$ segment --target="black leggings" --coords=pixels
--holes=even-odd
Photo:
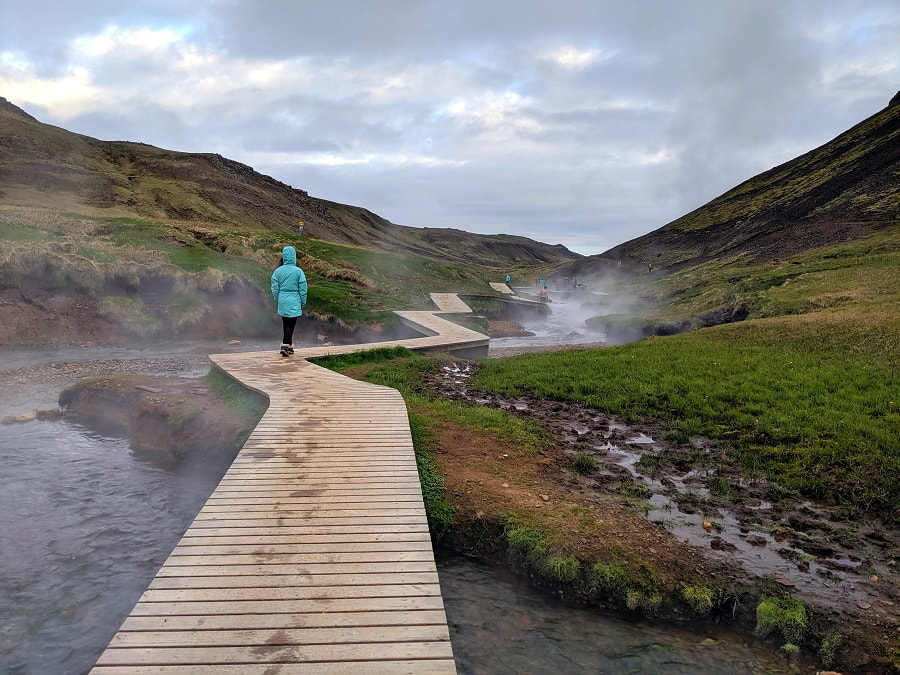
[[[286,317],[282,316],[283,326],[283,344],[293,345],[293,334],[298,317]]]

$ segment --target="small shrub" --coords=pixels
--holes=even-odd
[[[713,602],[714,594],[712,589],[704,585],[691,585],[683,587],[681,594],[685,601],[698,616],[704,616],[710,612],[713,606]]]
[[[570,583],[575,580],[580,570],[580,564],[577,558],[573,556],[551,556],[548,560],[545,567],[545,572],[548,578],[555,581],[566,583]]]
[[[799,644],[807,627],[807,616],[805,604],[787,595],[775,597],[764,597],[758,606],[756,612],[757,620],[756,633],[762,637],[766,637],[774,632],[780,633],[786,643]]]
[[[584,475],[588,475],[597,470],[599,464],[596,458],[587,454],[579,454],[572,464],[572,467],[575,472]]]

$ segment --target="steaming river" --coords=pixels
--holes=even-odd
[[[133,458],[125,441],[101,436],[66,421],[42,421],[0,427],[0,674],[82,673],[89,670],[217,483],[220,475],[169,472]],[[502,572],[456,558],[438,563],[458,668],[461,673],[685,673],[771,673],[794,672],[780,655],[734,636],[700,634],[633,623],[566,606],[528,588]],[[76,349],[51,354],[0,352],[4,381],[10,370],[41,363],[54,371],[68,372],[61,359],[115,359],[156,367],[176,362],[191,375],[203,375],[207,367],[203,354],[228,350],[220,345],[180,345],[161,351]],[[0,390],[0,417],[54,404],[66,377],[38,380]]]

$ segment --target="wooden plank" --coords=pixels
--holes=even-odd
[[[421,609],[441,609],[440,588],[436,578],[429,583],[380,584],[326,587],[284,586],[233,587],[211,588],[188,586],[185,580],[155,579],[139,600],[140,615],[164,615],[171,614],[190,615],[213,614],[334,612],[359,611],[364,607],[368,611],[389,611]],[[168,582],[173,585],[168,589],[163,582]]]
[[[431,573],[435,571],[434,562],[398,561],[386,563],[380,562],[358,563],[342,563],[270,564],[237,563],[233,564],[211,564],[207,565],[195,561],[188,565],[171,565],[167,562],[158,572],[158,577],[181,576],[250,576],[255,575],[266,576],[289,575],[293,576],[332,575],[359,575],[383,573],[387,574],[396,573],[406,576],[415,573]]]
[[[353,543],[333,542],[318,544],[302,544],[294,542],[277,544],[259,543],[247,544],[203,545],[188,545],[180,543],[172,552],[171,556],[216,555],[231,554],[306,554],[352,554],[365,552],[387,554],[423,551],[431,554],[432,550],[430,541],[388,541]]]
[[[323,544],[327,545],[388,543],[398,545],[404,542],[427,542],[430,548],[430,534],[425,527],[416,532],[370,533],[349,533],[327,534],[310,533],[281,535],[277,534],[242,533],[231,532],[228,536],[207,536],[196,532],[191,537],[186,536],[179,542],[178,547],[214,545],[272,545],[285,544],[302,546]]]
[[[429,551],[346,552],[313,553],[277,553],[255,552],[244,554],[239,553],[179,555],[172,553],[165,563],[167,567],[186,565],[220,565],[273,564],[300,564],[317,563],[322,564],[375,563],[424,562],[433,561],[433,553]]]
[[[334,572],[329,574],[319,571],[313,573],[302,570],[268,570],[261,566],[257,566],[254,574],[231,569],[232,574],[228,573],[230,568],[161,568],[158,575],[151,583],[151,588],[244,588],[305,586],[303,587],[389,585],[398,583],[398,575],[402,575],[403,583],[410,585],[436,583],[438,579],[435,571],[377,573],[363,571],[342,573]]]
[[[397,659],[448,659],[453,656],[449,641],[382,643],[367,643],[328,645],[298,645],[264,644],[241,647],[218,646],[214,648],[185,648],[165,647],[143,648],[118,648],[111,645],[99,658],[97,665],[136,665],[151,664],[172,665],[248,663],[300,663],[346,661],[366,662]]]
[[[444,610],[395,610],[391,611],[376,611],[295,613],[288,615],[267,613],[245,614],[211,614],[184,616],[129,616],[121,626],[121,631],[163,631],[174,630],[187,631],[238,630],[282,628],[339,627],[425,625],[447,625]]]
[[[423,641],[449,641],[448,627],[444,624],[373,626],[314,627],[303,628],[281,627],[265,629],[130,631],[117,632],[110,644],[112,648],[157,647],[215,647],[250,646],[266,644],[273,645],[331,645],[343,643],[389,643]]]
[[[276,672],[280,675],[358,675],[362,673],[384,675],[437,675],[443,673],[456,673],[455,662],[451,658],[445,659],[404,660],[384,660],[376,662],[363,662],[359,661],[297,664],[287,663],[278,663]],[[150,672],[160,675],[273,675],[273,666],[269,664],[242,664],[190,665],[153,665]],[[109,666],[99,665],[92,671],[106,675],[147,675],[148,669],[144,666],[129,666],[123,665]]]
[[[443,605],[438,588],[434,595],[386,596],[362,596],[364,600],[357,596],[339,597],[291,599],[265,599],[265,605],[261,607],[260,600],[240,600],[232,601],[224,600],[190,601],[183,602],[171,601],[157,603],[140,601],[131,612],[131,616],[204,616],[260,613],[290,615],[301,613],[353,612],[363,609],[368,612],[375,612],[396,610],[439,609],[443,611]],[[337,594],[341,589],[335,589]]]
[[[318,524],[303,526],[283,526],[273,525],[252,530],[245,528],[226,528],[220,527],[192,528],[185,532],[184,538],[237,535],[277,535],[282,536],[305,535],[362,534],[379,534],[385,536],[400,533],[419,533],[428,534],[427,522],[411,524],[349,525],[335,526]]]

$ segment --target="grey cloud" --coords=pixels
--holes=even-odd
[[[655,229],[757,173],[824,142],[884,106],[897,89],[899,6],[894,0],[861,0],[851,3],[816,0],[734,2],[633,0],[524,0],[514,3],[484,1],[358,0],[259,2],[255,0],[85,0],[79,2],[3,0],[0,4],[0,47],[26,54],[42,76],[69,73],[73,38],[100,33],[108,26],[170,28],[212,60],[211,72],[184,72],[171,66],[172,53],[150,58],[122,54],[90,64],[91,84],[102,88],[103,98],[75,116],[52,105],[25,108],[42,120],[102,138],[137,140],[177,150],[219,152],[320,197],[364,206],[400,224],[515,233],[550,241],[565,241],[581,252],[595,252]],[[189,96],[204,76],[229,78],[228,67],[247,73],[278,59],[302,75],[281,88],[231,80],[223,90]],[[568,69],[545,57],[549,49],[597,50],[603,58]],[[314,155],[328,155],[349,163],[335,166],[308,163]],[[487,101],[498,109],[477,111]]]

